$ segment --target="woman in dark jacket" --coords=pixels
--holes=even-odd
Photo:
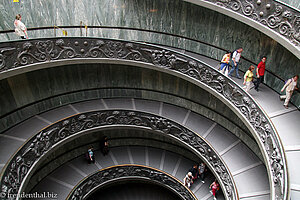
[[[105,136],[101,139],[100,144],[100,149],[102,153],[104,156],[108,154],[109,152],[109,147],[108,140],[107,136]]]

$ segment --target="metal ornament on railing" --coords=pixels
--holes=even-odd
[[[233,179],[226,166],[216,151],[207,144],[200,136],[177,123],[162,117],[151,114],[136,111],[118,110],[106,110],[104,111],[96,111],[80,114],[67,118],[52,125],[46,128],[30,139],[14,156],[10,161],[1,178],[1,187],[0,199],[6,199],[1,197],[6,197],[10,194],[17,194],[23,192],[20,191],[25,178],[36,163],[51,150],[52,147],[81,132],[103,127],[105,128],[112,127],[116,128],[118,126],[133,128],[139,128],[146,129],[167,135],[187,145],[195,151],[204,160],[214,173],[218,179],[223,189],[223,193],[227,200],[236,200],[238,199]]]
[[[112,59],[134,62],[138,65],[142,63],[157,69],[176,73],[180,76],[187,77],[195,82],[200,83],[219,96],[226,102],[228,102],[233,109],[249,123],[250,129],[254,135],[257,142],[260,146],[262,152],[265,158],[271,184],[271,193],[274,199],[282,199],[286,198],[288,189],[288,180],[286,160],[281,142],[276,132],[268,118],[260,107],[256,103],[247,92],[242,89],[233,81],[206,64],[182,54],[167,50],[154,46],[137,43],[107,39],[85,38],[62,38],[60,39],[36,40],[9,43],[10,47],[15,49],[14,53],[0,62],[0,74],[5,74],[5,71],[19,68],[27,65],[48,63],[52,61],[56,61],[68,59],[68,60],[76,58],[76,62],[84,62],[85,59]],[[3,42],[0,46],[0,51],[4,45]]]
[[[212,3],[216,5],[230,10],[238,13],[246,17],[248,17],[264,26],[276,32],[280,35],[287,39],[289,42],[293,44],[299,48],[300,44],[300,13],[295,9],[279,2],[276,2],[272,0],[263,1],[259,0],[250,1],[248,0],[204,0]]]
[[[104,169],[97,172],[87,177],[81,181],[78,185],[74,187],[72,191],[68,196],[67,200],[80,200],[85,199],[93,192],[101,187],[105,186],[105,184],[110,183],[116,181],[145,180],[145,179],[149,182],[160,185],[174,192],[184,200],[198,200],[193,195],[190,190],[187,189],[180,181],[169,175],[163,172],[156,169],[144,166],[136,165],[119,165],[121,166],[116,166]]]

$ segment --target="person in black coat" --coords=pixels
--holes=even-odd
[[[109,147],[108,138],[109,137],[105,136],[100,140],[100,150],[104,156],[108,154],[109,152]]]
[[[188,171],[192,173],[193,179],[193,180],[197,179],[198,175],[198,167],[196,164]]]

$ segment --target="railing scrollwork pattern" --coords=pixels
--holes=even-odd
[[[107,182],[116,181],[127,179],[141,180],[145,179],[152,182],[163,186],[173,191],[184,200],[197,200],[189,190],[180,182],[176,179],[158,170],[151,168],[143,166],[135,165],[122,165],[120,166],[116,166],[104,169],[97,172],[89,176],[80,182],[72,191],[69,195],[67,199],[70,200],[79,200],[86,199],[91,192],[95,191],[98,187],[106,184]]]
[[[41,131],[27,142],[16,154],[10,162],[5,171],[1,179],[1,191],[0,198],[8,196],[8,194],[16,194],[20,191],[22,183],[26,175],[37,161],[49,151],[53,146],[58,144],[64,140],[73,136],[82,131],[87,131],[92,129],[111,126],[116,127],[116,125],[147,129],[158,132],[162,134],[168,135],[178,140],[187,144],[199,153],[197,154],[202,157],[212,169],[217,176],[220,183],[223,187],[224,196],[229,200],[236,200],[238,199],[233,179],[226,166],[215,151],[200,137],[195,133],[176,123],[165,118],[150,114],[136,111],[116,110],[107,110],[103,111],[97,111],[79,114],[63,120],[52,125]]]
[[[57,39],[21,41],[12,43],[10,47],[15,49],[15,53],[8,57],[0,55],[0,67],[1,65],[0,73],[4,74],[9,69],[17,69],[22,66],[37,64],[44,64],[53,61],[62,61],[66,59],[105,59],[113,59],[147,64],[155,69],[173,72],[203,85],[210,90],[226,102],[241,116],[246,120],[260,147],[265,158],[271,184],[271,193],[274,199],[282,199],[286,198],[288,189],[288,183],[287,168],[283,148],[279,138],[274,128],[266,115],[249,94],[242,89],[234,82],[221,74],[211,67],[199,61],[179,53],[163,49],[159,47],[138,43],[107,39],[85,38],[55,38]],[[20,156],[17,160],[21,161],[24,157]],[[3,45],[7,44],[3,42],[0,46],[1,51]],[[43,148],[48,148],[46,143]],[[28,165],[25,162],[24,166]]]
[[[268,28],[276,32],[286,39],[291,43],[299,48],[300,44],[300,14],[297,10],[278,2],[271,0],[261,1],[263,0],[203,0],[214,4],[221,7],[228,9],[231,11],[236,12],[255,21]]]

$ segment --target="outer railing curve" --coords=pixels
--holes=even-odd
[[[155,184],[161,185],[181,197],[182,200],[198,200],[189,189],[183,185],[181,181],[180,181],[168,174],[157,169],[145,166],[137,165],[119,165],[117,166],[109,167],[98,171],[89,176],[84,178],[79,184],[75,186],[68,196],[67,200],[81,200],[85,199],[96,190],[101,187],[105,186],[105,184],[110,183],[115,181],[141,180],[145,180],[148,182],[152,182]]]
[[[64,61],[85,62],[93,60],[96,62],[104,61],[117,62],[123,61],[138,66],[143,65],[152,69],[163,71],[167,73],[173,74],[194,83],[210,92],[222,101],[228,106],[240,117],[251,132],[256,140],[263,154],[268,172],[272,199],[287,199],[289,188],[286,159],[280,139],[276,131],[268,117],[252,97],[231,79],[221,74],[217,70],[198,60],[176,52],[152,45],[117,40],[93,38],[53,38],[51,39],[20,41],[7,43],[2,43],[0,46],[7,45],[6,53],[11,56],[2,56],[2,60],[0,60],[0,74],[4,76],[7,74],[19,69],[22,73],[26,68],[34,70],[40,66],[52,64],[52,66]]]
[[[217,152],[200,136],[179,124],[163,117],[152,114],[137,111],[125,110],[104,110],[102,111],[95,111],[78,114],[62,120],[47,127],[28,140],[15,154],[6,165],[1,176],[1,185],[0,199],[5,199],[11,194],[18,194],[22,193],[27,182],[34,171],[38,163],[57,147],[65,142],[70,140],[78,135],[87,131],[91,131],[108,128],[135,128],[144,129],[163,134],[180,142],[192,151],[203,160],[215,175],[221,185],[224,195],[227,200],[239,200],[235,184],[233,178],[224,162]]]
[[[213,44],[207,43],[207,42],[188,37],[181,35],[153,30],[132,27],[116,26],[105,26],[102,25],[98,26],[85,26],[86,32],[85,36],[87,37],[88,35],[88,29],[102,29],[115,30],[136,31],[146,33],[150,33],[163,35],[178,38],[185,39],[189,41],[195,42],[199,44],[205,45],[223,52],[229,52],[230,50],[222,48]],[[54,34],[55,32],[56,28],[52,26],[48,26],[44,27],[37,27],[29,28],[26,30],[31,31],[46,30],[50,30],[54,29]],[[266,68],[266,72],[272,77],[273,77],[283,83],[287,80],[286,79],[278,75],[267,69]],[[82,24],[79,26],[59,26],[62,28],[67,30],[68,29],[80,29],[80,37],[82,37],[83,35],[82,27],[83,28]],[[257,63],[252,61],[247,58],[242,56],[242,60],[244,60],[250,65],[257,65]],[[0,30],[0,34],[3,34],[14,33],[14,30]],[[0,53],[6,51],[6,49],[0,49]],[[148,41],[147,43],[156,45],[155,43],[152,43]],[[299,109],[300,109],[299,105],[294,105]],[[295,92],[299,93],[299,89],[294,91]],[[291,101],[292,105],[293,103],[293,98]],[[138,41],[139,42],[147,42],[145,41]],[[162,45],[163,47],[167,47],[168,46]],[[124,38],[117,38],[122,40]],[[53,36],[56,37],[56,34]],[[162,44],[157,44],[157,45],[161,45]],[[137,42],[137,41],[133,41],[133,42]],[[2,78],[0,75],[0,79]],[[1,55],[0,58],[1,60]]]
[[[300,12],[296,9],[281,2],[276,1],[272,0],[239,0],[184,0],[189,2],[209,8],[227,15],[245,23],[253,27],[266,34],[286,47],[286,48],[300,59]]]

